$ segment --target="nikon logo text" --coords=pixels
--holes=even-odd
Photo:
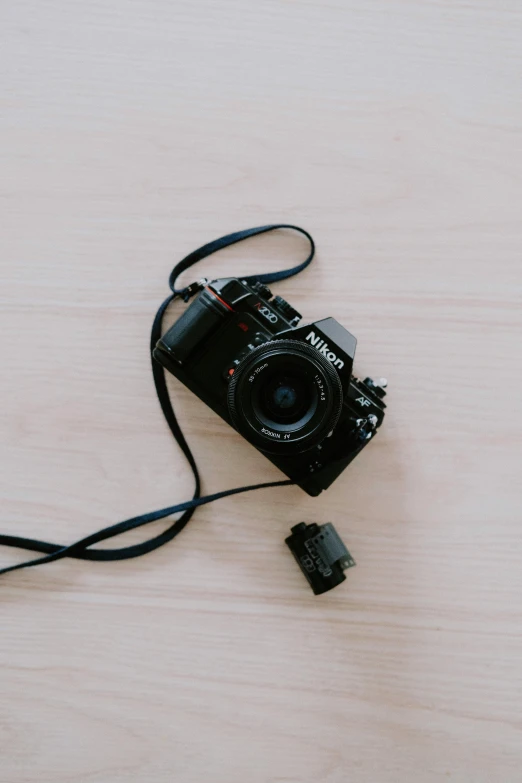
[[[340,369],[344,368],[344,363],[341,359],[337,358],[336,354],[330,351],[328,344],[318,335],[317,336],[313,330],[306,336],[306,340],[308,341],[336,367]]]

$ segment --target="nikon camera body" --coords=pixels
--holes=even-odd
[[[352,373],[356,338],[332,317],[299,327],[301,315],[279,295],[274,297],[266,285],[233,278],[222,278],[211,282],[201,281],[199,293],[155,347],[153,357],[242,435],[292,480],[313,497],[330,485],[374,436],[384,417],[385,379],[359,381]]]

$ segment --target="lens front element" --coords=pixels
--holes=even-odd
[[[269,418],[282,423],[288,423],[297,422],[310,406],[315,390],[305,377],[294,371],[283,375],[278,373],[270,379],[264,379],[265,383],[261,393],[261,404]]]
[[[276,340],[255,349],[238,365],[230,382],[228,394],[228,408],[234,426],[246,438],[260,448],[270,453],[293,453],[311,448],[319,443],[333,429],[339,417],[342,404],[342,389],[338,374],[329,362],[315,349],[307,344],[292,340]]]

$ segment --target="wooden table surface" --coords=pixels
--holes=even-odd
[[[310,320],[332,315],[358,336],[357,373],[389,378],[388,413],[380,435],[319,499],[287,486],[222,501],[200,510],[177,541],[141,559],[112,564],[66,561],[0,578],[0,783],[155,783],[514,783],[522,781],[522,547],[520,474],[521,392],[522,9],[516,0],[376,0],[241,2],[237,0],[15,1],[2,6],[0,165],[1,531],[67,542],[120,519],[187,499],[192,495],[192,477],[163,420],[153,389],[148,356],[149,327],[173,264],[193,248],[226,232],[274,221],[295,222],[311,231],[318,244],[317,260],[305,273],[274,288]],[[277,470],[175,380],[170,382],[176,408],[201,470],[205,492],[281,477]],[[358,562],[342,587],[315,598],[283,543],[291,525],[303,521],[334,522]],[[281,269],[304,257],[305,242],[282,232],[221,253],[185,279]],[[27,554],[1,549],[0,564],[20,561]]]

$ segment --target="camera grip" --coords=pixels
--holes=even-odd
[[[158,347],[167,351],[171,357],[182,365],[198,346],[216,330],[228,314],[230,309],[226,304],[212,295],[206,288],[165,334],[158,343]]]

